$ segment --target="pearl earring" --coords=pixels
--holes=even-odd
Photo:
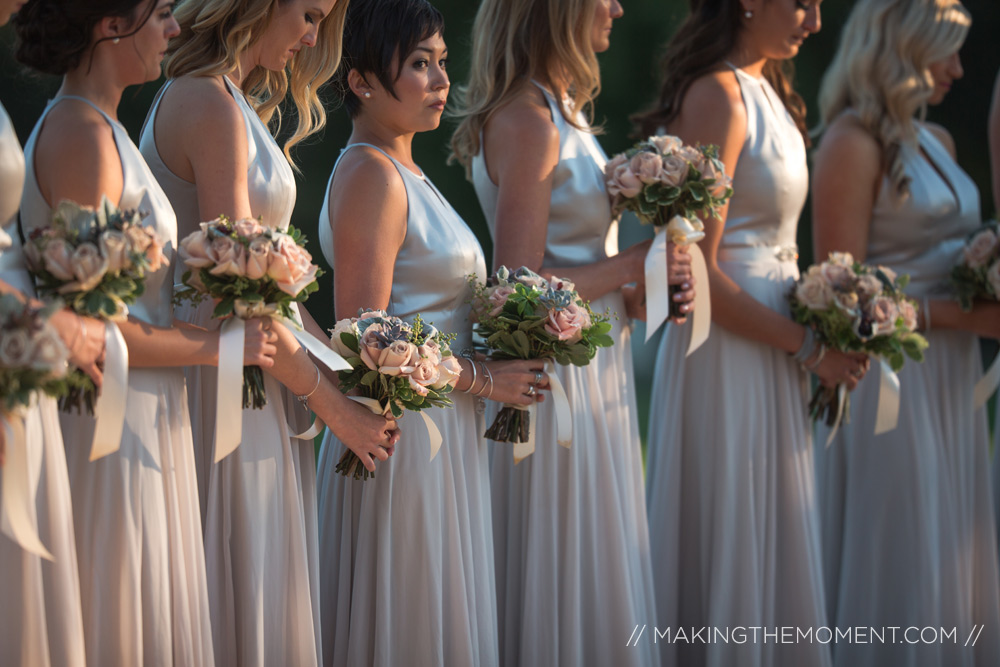
[[[365,92],[364,95],[365,98],[370,98],[371,96],[371,92]]]
[[[745,18],[750,19],[753,17],[753,12],[750,10],[746,10],[744,13]]]
[[[114,37],[112,41],[113,44],[119,44],[120,40],[120,38],[118,37]]]

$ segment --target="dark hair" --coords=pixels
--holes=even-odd
[[[15,56],[18,61],[25,65],[45,74],[62,75],[78,66],[83,56],[92,46],[91,42],[94,28],[102,18],[109,17],[136,18],[136,9],[145,2],[151,2],[144,15],[133,21],[131,31],[118,37],[129,37],[139,31],[153,13],[158,0],[30,0],[17,11],[13,19],[17,37]],[[96,44],[109,38],[101,38]]]
[[[679,115],[684,96],[695,80],[718,69],[736,46],[742,11],[737,0],[690,0],[690,13],[669,43],[661,63],[663,80],[656,106],[652,109],[632,116],[635,134],[647,136],[668,125]],[[806,105],[792,86],[794,68],[790,60],[768,60],[762,72],[789,112],[808,145],[809,139],[806,123]]]
[[[402,63],[421,41],[444,31],[444,20],[442,14],[426,0],[351,0],[347,10],[343,41],[343,60],[335,76],[335,87],[351,118],[355,118],[361,110],[361,102],[348,85],[348,74],[353,68],[365,76],[374,75],[382,86],[395,97],[394,84],[402,70]]]

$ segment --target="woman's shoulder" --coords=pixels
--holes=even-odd
[[[558,145],[559,131],[553,120],[548,101],[545,95],[537,85],[525,83],[510,98],[493,113],[484,126],[484,132],[496,135],[530,145],[545,145],[555,141]]]
[[[168,89],[164,91],[160,104],[158,115],[179,119],[188,130],[196,132],[203,128],[209,131],[221,125],[228,125],[236,121],[242,122],[242,114],[239,106],[220,76],[202,76],[186,75],[170,81]]]

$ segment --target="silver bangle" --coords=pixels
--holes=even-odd
[[[319,386],[321,382],[321,374],[318,366],[313,365],[316,372],[316,381],[315,385],[311,391],[307,394],[303,395],[296,395],[296,399],[300,402],[306,405],[309,398],[315,393]]]
[[[812,354],[815,350],[815,334],[812,327],[806,326],[804,339],[798,351],[793,355],[793,359],[801,363],[805,362]]]
[[[470,358],[471,357],[466,357],[470,364],[472,368],[472,380],[468,388],[463,391],[468,394],[473,392],[477,378],[476,361]]]
[[[484,398],[488,400],[491,398],[494,388],[494,383],[492,374],[485,362],[483,364],[483,370],[487,377],[487,381],[489,386],[489,392]]]
[[[815,360],[812,364],[804,365],[804,368],[811,372],[815,370],[819,365],[822,361],[827,351],[827,346],[821,343],[819,346],[819,351]]]

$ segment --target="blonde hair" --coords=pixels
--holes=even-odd
[[[862,124],[880,144],[893,200],[899,202],[909,193],[909,183],[901,157],[902,145],[918,146],[917,130],[913,117],[925,118],[928,101],[933,93],[934,82],[928,66],[957,52],[964,42],[971,24],[971,16],[958,0],[861,0],[853,9],[842,31],[837,52],[823,79],[820,94],[821,131],[846,109],[853,109]]]
[[[289,0],[183,0],[175,14],[181,29],[179,36],[171,40],[164,63],[165,74],[169,79],[189,75],[210,77],[227,75],[239,69],[239,57],[262,37],[278,3]],[[282,112],[281,105],[289,89],[298,115],[298,127],[284,145],[284,154],[292,166],[291,148],[325,126],[326,111],[318,96],[318,89],[332,77],[340,63],[343,29],[348,0],[337,0],[331,12],[320,24],[316,45],[299,51],[282,71],[271,71],[258,66],[245,75],[242,86],[257,114],[266,125],[277,116],[275,132],[280,128]]]
[[[469,177],[473,157],[479,152],[481,131],[493,114],[517,95],[533,79],[549,82],[557,80],[570,82],[566,92],[570,99],[569,105],[561,104],[560,110],[567,123],[584,130],[574,115],[580,110],[592,121],[592,104],[600,90],[600,72],[591,37],[596,0],[482,0],[473,27],[469,83],[458,91],[459,109],[455,114],[461,121],[452,138],[452,158],[464,165]]]

